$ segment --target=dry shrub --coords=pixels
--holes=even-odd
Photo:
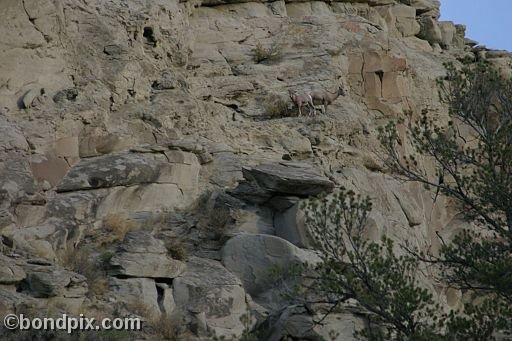
[[[275,118],[284,117],[288,115],[288,102],[281,97],[277,95],[272,95],[267,101],[265,105],[265,113],[271,118]]]
[[[153,337],[155,337],[159,340],[169,340],[173,341],[178,340],[183,341],[191,339],[186,335],[187,330],[185,323],[176,318],[171,318],[167,316],[163,315],[159,318],[149,322],[148,326]]]
[[[144,301],[140,300],[138,300],[128,303],[125,304],[125,309],[129,312],[135,315],[142,317],[145,321],[149,321],[150,322],[156,319],[157,317],[153,314],[151,309]]]
[[[264,47],[259,41],[252,51],[254,54],[254,60],[258,63],[265,61],[279,61],[282,57],[282,46],[276,42],[272,43],[269,47]]]
[[[213,233],[214,239],[219,240],[225,236],[228,225],[232,218],[231,213],[229,209],[224,207],[216,207],[218,208],[213,208],[205,218],[207,221],[208,230]]]
[[[103,266],[93,257],[88,249],[78,248],[68,248],[60,253],[59,256],[60,264],[64,267],[74,272],[81,274],[86,277],[89,290],[88,294],[90,295],[103,296],[108,290],[108,278]]]
[[[128,232],[136,228],[122,215],[118,214],[109,214],[103,218],[102,224],[104,228],[108,233],[100,242],[101,245],[105,245],[110,244],[117,241],[122,241],[125,237]]]
[[[185,247],[182,241],[178,239],[171,239],[165,243],[165,245],[167,249],[170,256],[174,259],[182,261],[186,261],[188,259],[188,255]]]

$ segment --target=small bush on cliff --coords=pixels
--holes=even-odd
[[[86,276],[88,288],[88,296],[94,295],[101,296],[105,294],[108,290],[108,277],[105,270],[104,264],[102,259],[96,259],[92,254],[90,250],[86,248],[77,248],[69,247],[58,255],[61,265],[70,270]]]
[[[265,112],[268,117],[272,119],[276,118],[285,117],[288,115],[288,102],[279,96],[277,95],[271,95],[266,102],[264,106]]]
[[[254,55],[254,60],[259,63],[266,61],[279,61],[282,57],[282,46],[274,41],[270,46],[264,47],[259,41],[252,51]]]

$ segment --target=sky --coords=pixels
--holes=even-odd
[[[453,21],[457,24],[461,24],[466,25],[466,37],[477,41],[481,44],[493,49],[500,49],[512,51],[512,0],[441,0],[441,20],[446,21]]]

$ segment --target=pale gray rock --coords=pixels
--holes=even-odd
[[[24,136],[21,130],[17,125],[2,119],[0,119],[0,152],[15,152],[22,153],[29,150],[29,146],[27,141]]]
[[[450,48],[453,44],[454,40],[456,37],[457,31],[455,26],[453,22],[448,21],[438,22],[442,37],[442,39],[440,43],[442,47],[446,49]]]
[[[15,260],[5,256],[0,255],[0,285],[6,285],[18,283],[26,277],[26,274],[22,268],[15,264]]]
[[[324,315],[312,316],[310,312],[304,308],[291,306],[287,308],[280,314],[276,320],[269,323],[271,327],[264,331],[265,340],[272,341],[278,341],[287,336],[300,339],[330,339],[334,341],[357,340],[354,333],[365,328],[365,323],[363,318],[355,316],[349,312],[343,313],[332,313],[325,318],[322,324],[315,324],[312,319],[317,320],[323,319]]]
[[[113,292],[116,302],[124,303],[126,310],[131,313],[135,313],[144,314],[143,318],[156,319],[162,314],[158,301],[158,294],[156,285],[154,280],[149,278],[132,278],[122,279],[111,277],[110,280],[110,287]]]
[[[270,275],[270,271],[278,267],[285,268],[299,264],[316,264],[319,260],[317,255],[310,251],[300,249],[284,239],[275,236],[259,234],[243,234],[231,238],[225,245],[222,250],[222,262],[227,269],[237,275],[242,280],[244,287],[249,294],[254,295],[259,295],[272,288],[274,283]]]
[[[234,195],[256,203],[264,203],[274,196],[284,196],[293,195],[301,197],[305,197],[323,192],[329,192],[333,189],[334,185],[329,179],[319,173],[316,169],[305,163],[291,162],[286,162],[282,162],[262,164],[251,168],[244,167],[243,172],[245,180],[233,191]]]
[[[26,277],[21,284],[22,291],[34,297],[47,298],[57,296],[62,296],[68,298],[79,298],[84,296],[88,290],[85,276],[54,266],[41,266],[27,265],[25,269],[27,274]]]
[[[431,17],[427,16],[422,16],[419,21],[421,29],[417,36],[422,39],[427,40],[431,45],[438,44],[442,43],[443,39],[442,31],[439,26],[437,21]]]
[[[99,188],[104,188],[154,182],[158,179],[159,173],[159,163],[155,161],[150,157],[144,154],[129,154],[112,155],[83,160],[69,171],[57,188],[60,192]]]
[[[277,236],[282,238],[299,247],[312,247],[313,244],[311,238],[308,233],[304,221],[304,212],[300,208],[300,203],[298,203],[284,211],[277,213],[274,218],[274,225]]]
[[[36,299],[24,293],[17,292],[15,287],[8,287],[0,286],[0,313],[2,317],[9,313],[14,314],[27,307],[37,307],[44,308],[46,302],[40,302]]]
[[[109,274],[116,276],[138,277],[159,278],[174,278],[180,275],[185,269],[185,264],[178,260],[173,259],[167,255],[167,250],[162,241],[154,238],[148,232],[142,231],[134,231],[127,234],[123,242],[116,253],[109,261]]]
[[[187,271],[173,280],[174,299],[178,307],[194,315],[198,315],[203,314],[205,326],[212,334],[218,337],[223,337],[240,336],[244,330],[244,326],[240,319],[241,316],[247,313],[246,296],[241,281],[218,262],[211,260],[193,257],[187,264]]]

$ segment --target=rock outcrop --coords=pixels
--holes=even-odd
[[[510,75],[510,52],[490,50],[465,37],[465,26],[440,21],[440,0],[337,0],[333,1],[157,0],[152,1],[4,0],[1,5],[0,77],[0,315],[23,310],[24,306],[74,314],[98,312],[141,316],[148,322],[158,320],[180,322],[191,340],[238,336],[256,327],[270,340],[279,340],[287,333],[298,339],[325,337],[333,330],[345,341],[364,324],[364,317],[347,308],[329,317],[326,326],[310,328],[319,311],[285,306],[278,283],[268,276],[272,269],[319,261],[308,235],[301,208],[302,200],[343,186],[371,196],[374,203],[366,236],[374,240],[384,235],[439,249],[438,235],[448,238],[466,224],[450,202],[441,196],[434,205],[427,189],[397,182],[385,170],[378,154],[377,129],[392,119],[405,118],[405,111],[416,117],[427,107],[442,122],[448,122],[447,111],[436,90],[436,79],[445,75],[444,62],[469,63],[483,58],[498,66],[502,75]],[[335,90],[342,84],[347,94],[330,104],[328,114],[297,118],[287,91]],[[426,287],[435,288],[438,301],[447,306],[457,306],[461,295],[437,288],[428,278],[421,278]],[[431,167],[428,160],[419,159],[428,171]]]

